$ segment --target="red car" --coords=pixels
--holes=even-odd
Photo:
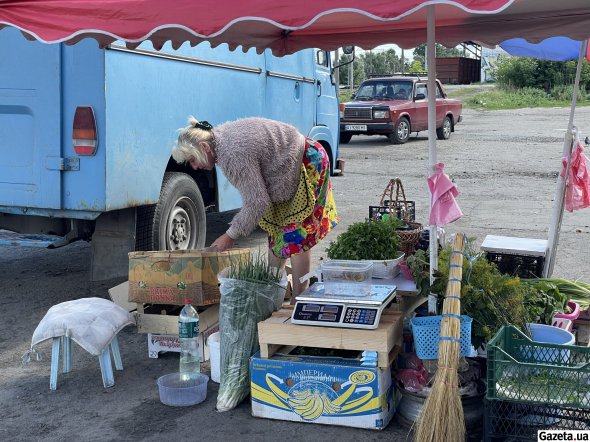
[[[407,141],[411,133],[427,130],[428,124],[428,101],[427,80],[409,76],[393,76],[395,77],[372,78],[362,83],[357,93],[352,96],[352,101],[340,104],[340,143],[347,144],[353,135],[385,135],[395,144],[402,144]],[[456,124],[461,121],[462,104],[460,100],[448,98],[440,82],[436,80],[437,85],[436,96],[436,114],[437,135],[438,139],[448,139]]]

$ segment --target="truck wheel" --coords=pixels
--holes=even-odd
[[[160,196],[157,204],[138,208],[136,226],[136,250],[181,250],[201,248],[205,246],[206,226],[206,217],[205,208],[200,190],[195,182],[189,175],[179,172],[167,172],[164,176]]]
[[[341,133],[340,136],[340,144],[348,144],[350,141],[352,137],[352,134],[346,133]]]
[[[409,138],[411,132],[410,123],[408,119],[402,116],[398,121],[393,132],[388,136],[389,140],[395,144],[404,144]]]
[[[437,128],[436,132],[437,134],[437,138],[440,140],[446,140],[450,137],[452,129],[452,122],[450,117],[446,116],[443,122],[443,124],[441,128]]]

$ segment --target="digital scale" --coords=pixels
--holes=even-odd
[[[396,285],[371,285],[371,295],[363,297],[344,296],[324,293],[324,284],[316,283],[299,295],[292,315],[291,322],[297,324],[320,326],[373,329],[378,327],[382,312],[392,302],[396,295]]]

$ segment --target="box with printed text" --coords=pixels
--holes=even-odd
[[[358,359],[304,356],[276,354],[270,359],[263,359],[258,352],[250,360],[252,414],[257,417],[300,422],[315,423],[371,429],[382,429],[386,427],[394,414],[399,399],[393,382],[390,368],[364,367]]]

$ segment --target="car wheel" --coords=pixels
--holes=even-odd
[[[340,136],[340,144],[348,144],[352,137],[352,134],[345,133],[341,133]]]
[[[437,134],[437,138],[440,140],[446,140],[450,137],[452,129],[452,122],[450,117],[446,116],[443,122],[443,124],[441,128],[437,128],[436,132]]]
[[[410,123],[408,119],[403,117],[398,120],[395,129],[388,137],[390,141],[396,144],[404,144],[409,138],[411,131]]]
[[[169,172],[165,174],[158,202],[154,205],[140,207],[137,216],[136,241],[136,250],[182,250],[202,248],[205,244],[206,226],[206,217],[205,208],[200,190],[194,180],[188,174],[177,172]]]

